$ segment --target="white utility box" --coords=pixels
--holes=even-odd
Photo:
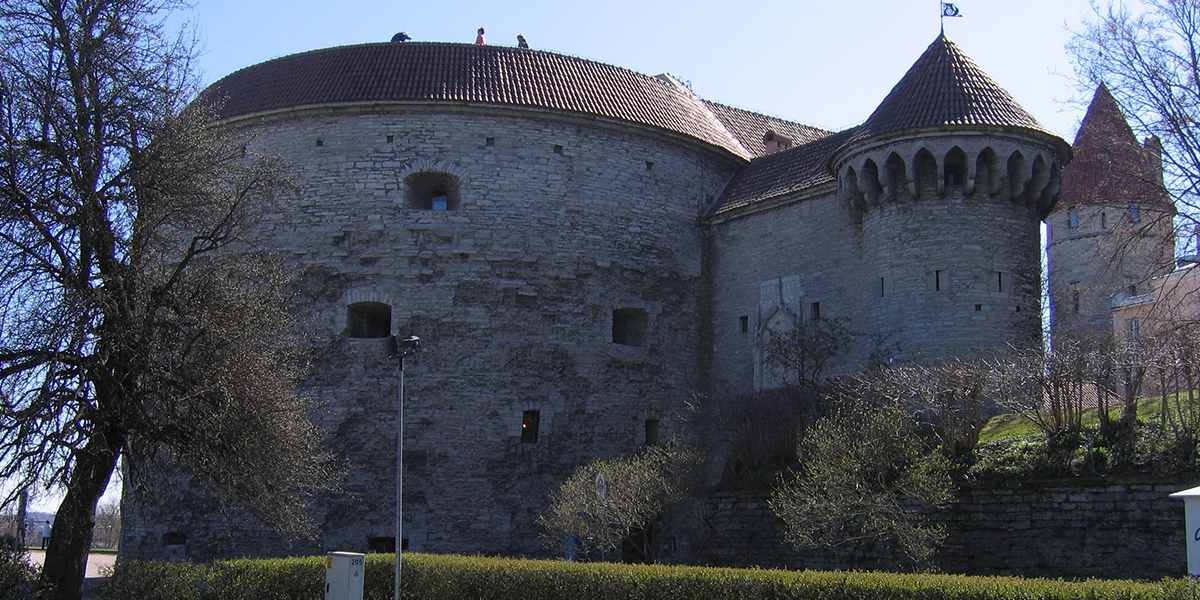
[[[1200,577],[1200,486],[1171,494],[1170,497],[1184,499],[1188,574],[1193,577]]]
[[[362,600],[364,589],[364,554],[345,552],[329,552],[325,558],[326,580],[325,600]]]

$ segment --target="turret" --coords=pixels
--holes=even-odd
[[[1064,169],[1062,199],[1047,218],[1049,278],[1053,335],[1108,337],[1112,330],[1110,313],[1115,303],[1122,303],[1147,291],[1147,281],[1172,270],[1174,242],[1173,221],[1175,210],[1162,184],[1162,144],[1153,136],[1139,143],[1110,91],[1102,84],[1096,91],[1078,131],[1073,148],[1074,160]]]
[[[1040,221],[1053,207],[1059,195],[1061,166],[1071,155],[1066,143],[1046,130],[943,34],[934,41],[846,145],[831,160],[839,179],[839,197],[861,237],[862,251],[870,272],[866,283],[868,328],[885,334],[902,358],[930,358],[989,350],[1009,343],[1034,344],[1040,339]]]

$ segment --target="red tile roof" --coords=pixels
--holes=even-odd
[[[939,35],[907,72],[859,129],[856,140],[912,130],[961,126],[976,126],[1025,129],[1052,136],[1023,108],[956,45],[943,35]]]
[[[795,147],[828,136],[833,132],[803,124],[706,100],[705,104],[753,156],[762,156],[766,154],[763,138],[767,131],[772,131],[789,139]]]
[[[836,181],[828,166],[828,162],[833,153],[856,133],[856,129],[849,129],[816,139],[805,144],[754,159],[737,173],[727,186],[716,208],[718,213]]]
[[[399,102],[441,102],[502,105],[557,110],[623,121],[687,136],[747,160],[751,154],[702,101],[681,85],[611,65],[555,53],[506,47],[465,44],[408,42],[367,44],[330,48],[291,55],[248,67],[217,81],[204,92],[204,97],[218,101],[220,117],[229,118],[282,109],[342,103]]]
[[[1156,203],[1169,203],[1169,198],[1162,184],[1162,168],[1160,156],[1152,146],[1148,147],[1139,143],[1117,103],[1107,88],[1101,85],[1096,91],[1079,129],[1073,148],[1075,158],[1063,169],[1060,206],[1113,204],[1123,206],[1129,202]]]

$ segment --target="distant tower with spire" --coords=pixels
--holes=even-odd
[[[1048,264],[1052,335],[1105,337],[1111,334],[1111,310],[1114,304],[1148,291],[1145,286],[1151,278],[1171,271],[1174,257],[1173,206],[1163,187],[1161,145],[1156,137],[1139,143],[1111,92],[1100,84],[1082,121],[1073,146],[1073,160],[1064,168],[1060,201],[1046,220],[1048,227]]]

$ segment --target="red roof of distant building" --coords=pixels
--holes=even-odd
[[[1162,183],[1161,148],[1153,138],[1145,147],[1139,143],[1115,99],[1107,88],[1101,84],[1096,91],[1079,129],[1073,146],[1074,158],[1063,170],[1060,207],[1084,204],[1102,204],[1125,205],[1131,202],[1157,204],[1170,202]]]

